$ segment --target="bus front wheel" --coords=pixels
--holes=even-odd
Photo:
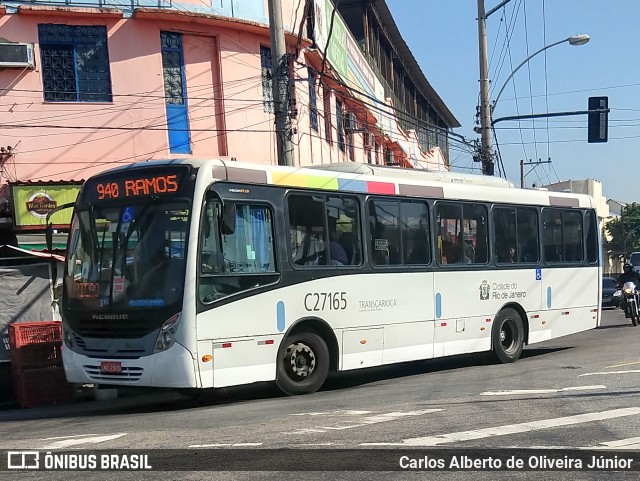
[[[505,308],[495,317],[492,335],[493,354],[497,361],[504,363],[511,363],[516,361],[521,355],[524,345],[524,331],[523,322],[520,315],[515,309],[509,308]]]
[[[290,334],[282,342],[278,352],[276,384],[287,395],[309,394],[318,390],[326,379],[329,369],[329,352],[325,341],[317,334],[306,332]]]

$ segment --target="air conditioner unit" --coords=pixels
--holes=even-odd
[[[344,130],[348,132],[358,131],[357,130],[357,122],[356,115],[352,112],[347,112],[344,118]]]
[[[21,43],[8,43],[0,43],[0,68],[35,68],[34,48],[33,44]]]

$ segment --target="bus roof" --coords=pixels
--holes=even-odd
[[[188,165],[198,168],[210,168],[213,179],[230,181],[339,191],[362,192],[373,194],[393,194],[419,197],[476,200],[480,201],[590,208],[595,206],[589,195],[533,189],[516,189],[511,182],[497,177],[453,172],[423,171],[370,165],[350,162],[304,167],[277,166],[230,160],[216,159],[170,159],[131,164],[109,170],[97,175],[102,175],[119,171],[171,165]]]

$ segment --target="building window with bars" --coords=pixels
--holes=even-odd
[[[343,103],[338,99],[336,99],[336,120],[337,136],[338,146],[340,151],[345,152],[344,122]]]
[[[273,86],[272,65],[271,48],[262,45],[260,46],[261,68],[262,91],[263,99],[263,110],[267,113],[274,113]]]
[[[58,24],[39,24],[38,29],[43,79],[44,101],[112,102],[112,97],[107,40],[106,26],[73,26]]]
[[[317,100],[315,84],[315,74],[311,68],[308,68],[309,102],[310,128],[318,133],[318,121]]]

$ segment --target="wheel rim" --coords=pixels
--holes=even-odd
[[[505,353],[509,354],[515,351],[517,346],[517,342],[516,337],[517,329],[515,321],[512,319],[506,319],[503,323],[500,330],[500,341],[502,348]]]
[[[289,378],[297,382],[303,381],[309,378],[314,372],[316,368],[317,356],[312,346],[304,341],[298,341],[291,344],[286,348],[284,361],[285,365],[285,369]]]

